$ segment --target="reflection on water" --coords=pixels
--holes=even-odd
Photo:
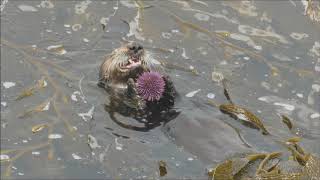
[[[47,178],[53,176],[59,178],[156,178],[160,176],[158,161],[165,162],[167,171],[166,178],[206,178],[205,170],[208,165],[213,166],[236,153],[281,151],[285,149],[273,139],[281,140],[296,136],[302,137],[300,145],[309,152],[320,155],[320,103],[320,82],[319,78],[320,50],[319,15],[315,5],[309,6],[303,1],[204,1],[198,0],[182,1],[178,0],[158,1],[127,0],[109,1],[66,1],[38,0],[18,1],[8,0],[1,3],[1,177],[11,176],[15,178]],[[98,69],[105,55],[122,44],[134,40],[140,43],[157,58],[172,79],[180,96],[175,107],[181,114],[169,122],[142,132],[133,130],[114,121],[105,110],[104,104],[109,101],[109,96],[105,91],[97,87]],[[247,127],[208,104],[209,98],[219,104],[227,103],[220,80],[222,75],[229,83],[230,94],[234,103],[249,110],[258,117],[272,136],[265,136],[253,129]],[[293,126],[290,131],[282,122],[281,115],[287,115],[292,121]],[[120,122],[134,122],[130,117],[115,115]]]

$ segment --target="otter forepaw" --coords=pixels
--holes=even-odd
[[[143,98],[138,95],[135,82],[134,81],[132,78],[129,78],[127,82],[127,94],[126,92],[127,98],[127,105],[128,105],[133,108],[139,110],[143,110],[146,106],[146,104]]]
[[[133,79],[131,78],[129,78],[127,82],[127,96],[129,97],[133,97],[137,95],[137,92],[135,83]]]

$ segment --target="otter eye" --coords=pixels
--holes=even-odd
[[[138,46],[138,50],[140,50],[144,48],[142,46]]]
[[[129,48],[130,50],[134,50],[136,48],[134,46],[130,46]]]

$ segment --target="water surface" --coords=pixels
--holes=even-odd
[[[320,25],[304,15],[304,8],[300,1],[281,1],[277,2],[263,1],[202,1],[198,0],[182,1],[114,1],[10,1],[4,1],[4,7],[1,11],[1,159],[1,177],[26,178],[125,178],[159,178],[158,161],[162,160],[167,163],[168,171],[166,178],[206,178],[206,169],[237,153],[248,152],[270,152],[284,149],[272,139],[284,139],[297,135],[302,137],[302,146],[310,152],[320,155],[320,114],[320,81],[319,77],[320,55]],[[160,61],[169,65],[164,68],[173,80],[180,95],[176,108],[182,113],[168,124],[143,132],[122,128],[112,121],[103,106],[109,100],[106,92],[96,86],[99,65],[103,60],[104,56],[127,41],[138,41]],[[217,103],[226,103],[221,83],[212,80],[212,72],[223,74],[228,81],[228,86],[233,102],[247,108],[261,118],[266,127],[274,137],[264,136],[257,130],[247,127],[206,103],[211,97]],[[291,133],[281,121],[279,114],[285,114],[293,120],[295,130]],[[42,88],[35,88],[32,95],[15,101],[22,91],[35,86],[42,79]],[[31,128],[37,125],[43,125],[43,129],[33,133]],[[88,137],[96,139],[98,144],[88,145]],[[116,116],[124,122],[133,122],[129,117]],[[22,116],[26,111],[30,111],[26,116]]]

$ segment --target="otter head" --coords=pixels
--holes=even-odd
[[[134,42],[130,42],[132,43],[129,43],[122,48],[120,48],[120,51],[124,51],[123,52],[127,58],[120,58],[118,61],[119,70],[122,72],[127,72],[137,67],[142,65],[144,63],[144,50],[143,46],[138,43]]]
[[[100,68],[100,79],[104,81],[112,81],[113,83],[122,82],[126,82],[129,76],[136,74],[138,68],[139,69],[148,69],[149,64],[148,59],[149,58],[145,58],[146,56],[143,46],[136,42],[131,42],[125,45],[124,45],[119,48],[115,49],[111,54],[103,63]]]

